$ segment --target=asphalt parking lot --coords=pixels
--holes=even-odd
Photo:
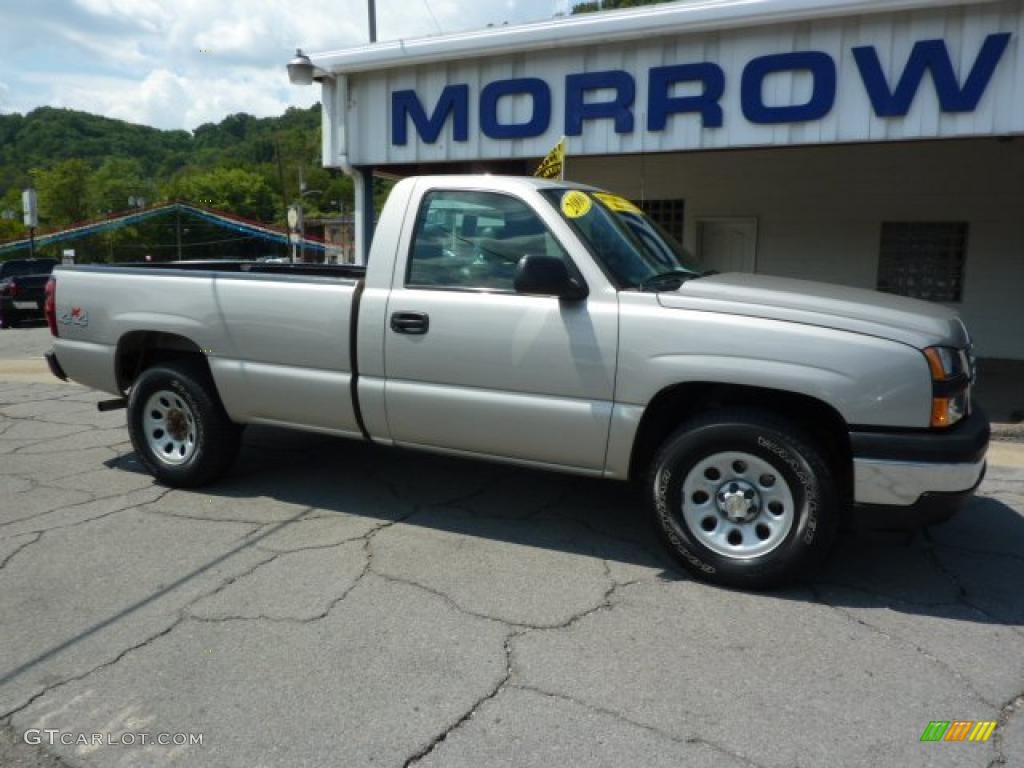
[[[263,429],[248,429],[242,457],[229,480],[196,493],[156,487],[134,460],[121,413],[97,413],[97,394],[35,374],[47,332],[40,328],[0,332],[0,766],[570,766],[1024,766],[1024,466],[1019,448],[1000,445],[978,498],[957,520],[920,535],[846,538],[816,584],[768,594],[732,592],[696,584],[666,559],[650,535],[635,492],[616,485],[377,448],[318,436]],[[70,735],[202,734],[202,745],[100,744],[25,744],[30,729],[54,729]],[[922,732],[934,720],[999,721],[986,743],[921,743]]]

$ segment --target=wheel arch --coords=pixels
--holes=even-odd
[[[186,360],[199,365],[213,379],[207,357],[197,343],[182,335],[160,331],[136,330],[124,334],[118,341],[115,354],[115,375],[118,388],[123,392],[127,392],[140,374],[148,368],[158,364]]]
[[[853,477],[852,453],[848,425],[840,413],[828,403],[805,394],[755,386],[710,382],[687,382],[666,387],[657,393],[646,406],[637,429],[630,457],[629,476],[632,481],[643,476],[663,441],[686,420],[698,414],[722,408],[740,406],[760,408],[798,424],[817,444],[835,472],[843,499],[852,499]]]

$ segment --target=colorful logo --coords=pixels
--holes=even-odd
[[[88,311],[78,306],[73,306],[68,310],[61,312],[59,316],[59,321],[64,325],[75,325],[81,327],[88,327],[89,323]]]
[[[952,741],[960,742],[965,741],[985,742],[989,739],[997,725],[997,721],[931,721],[926,728],[920,739],[921,742]]]

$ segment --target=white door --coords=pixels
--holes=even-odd
[[[757,218],[708,218],[697,221],[698,254],[704,266],[708,269],[723,273],[732,272],[754,272],[756,268],[757,234]]]

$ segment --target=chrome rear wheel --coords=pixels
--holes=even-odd
[[[154,393],[148,398],[144,407],[143,424],[147,444],[155,457],[162,462],[174,466],[186,463],[192,456],[196,448],[196,422],[194,413],[183,397],[169,390],[163,389]]]

